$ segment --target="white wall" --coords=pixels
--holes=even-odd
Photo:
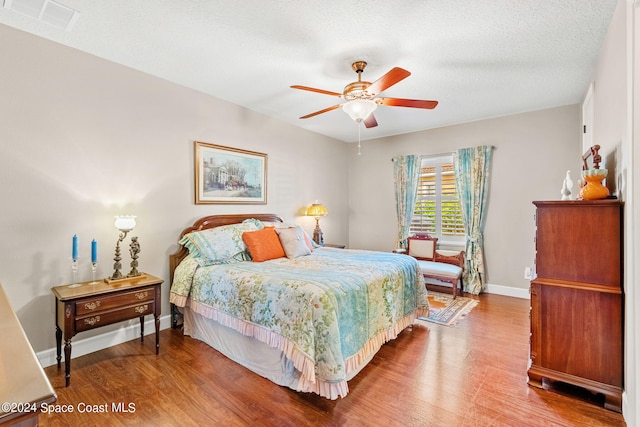
[[[217,99],[19,31],[0,24],[2,71],[0,77],[0,232],[0,280],[36,352],[54,347],[54,300],[50,287],[71,282],[70,256],[72,235],[80,236],[80,280],[90,280],[89,243],[94,237],[99,243],[99,278],[111,275],[117,232],[112,223],[115,214],[137,214],[138,226],[134,232],[141,242],[140,269],[168,280],[168,255],[176,249],[179,232],[201,216],[224,213],[274,212],[312,231],[313,218],[298,217],[302,208],[319,198],[331,212],[321,222],[328,239],[346,242],[348,221],[346,183],[348,147],[342,142],[305,131]],[[195,205],[193,199],[194,139],[268,154],[268,203],[264,205]],[[165,297],[162,314],[168,314],[168,304]],[[163,284],[163,296],[168,295],[168,283]],[[128,253],[124,265],[128,269]]]
[[[638,311],[640,307],[640,290],[636,280],[640,274],[640,174],[635,166],[640,166],[640,9],[640,2],[636,0],[627,2],[628,31],[627,36],[630,60],[629,87],[627,92],[630,99],[630,107],[627,112],[628,120],[629,138],[626,146],[628,150],[627,187],[625,210],[626,208],[625,277],[626,302],[625,323],[625,393],[623,403],[623,413],[629,426],[640,424],[640,369],[637,363],[640,358],[640,315]]]
[[[640,421],[638,412],[640,401],[638,390],[640,383],[640,373],[636,364],[639,359],[638,339],[640,318],[637,313],[640,302],[640,294],[636,278],[639,264],[637,253],[640,242],[637,225],[640,218],[638,207],[640,187],[638,186],[637,167],[638,163],[637,145],[638,132],[637,123],[637,111],[640,111],[640,100],[631,89],[640,87],[640,75],[638,68],[640,41],[638,23],[638,7],[632,5],[638,1],[619,0],[601,49],[594,76],[594,143],[600,145],[602,158],[607,160],[606,168],[610,169],[608,186],[615,189],[619,198],[625,201],[624,285],[625,295],[625,369],[623,404],[623,414],[628,425],[637,425]]]
[[[594,76],[594,83],[593,100],[594,110],[593,143],[601,146],[600,154],[605,164],[600,166],[610,170],[607,186],[614,191],[625,191],[621,166],[627,163],[623,149],[623,143],[627,138],[627,93],[628,89],[627,76],[627,61],[626,22],[625,1],[620,1],[615,11],[607,34],[603,42],[598,59]]]
[[[485,145],[494,145],[491,185],[485,232],[485,245],[488,283],[499,288],[500,292],[527,297],[529,281],[524,278],[524,267],[533,265],[535,250],[534,200],[559,200],[563,180],[567,170],[571,170],[577,188],[581,158],[580,111],[577,105],[563,107],[486,120],[363,142],[362,155],[357,157],[357,148],[352,146],[349,168],[349,243],[351,247],[379,250],[392,250],[395,244],[396,224],[392,158],[404,154],[437,154],[451,152],[458,148]]]

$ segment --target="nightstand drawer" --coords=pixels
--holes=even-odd
[[[76,307],[76,316],[80,316],[91,313],[101,312],[113,308],[131,304],[135,304],[147,301],[153,301],[154,297],[154,288],[152,287],[129,291],[128,292],[112,296],[97,296],[90,298],[80,300],[75,303]]]
[[[108,311],[102,311],[83,317],[76,318],[76,329],[78,332],[92,329],[101,326],[126,320],[138,318],[145,315],[154,313],[154,300]]]

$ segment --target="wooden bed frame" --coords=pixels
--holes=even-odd
[[[195,221],[193,225],[184,229],[180,235],[178,241],[185,235],[191,232],[219,227],[221,226],[240,223],[247,219],[255,218],[262,221],[273,222],[283,222],[282,218],[275,214],[267,213],[259,214],[241,214],[219,215],[206,216]],[[175,269],[188,254],[188,250],[184,246],[179,244],[178,250],[169,256],[170,276],[170,289],[173,282],[174,274]],[[178,321],[179,313],[175,306],[171,303],[171,309],[172,327],[175,328],[178,326]]]

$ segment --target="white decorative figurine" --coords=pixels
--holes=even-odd
[[[570,174],[570,170],[566,171],[566,176],[563,182],[563,186],[561,190],[562,199],[560,200],[571,200],[572,189],[573,187],[573,182],[571,179]]]

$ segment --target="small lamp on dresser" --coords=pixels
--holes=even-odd
[[[328,212],[326,207],[317,201],[315,201],[312,205],[308,207],[306,211],[306,215],[315,217],[316,224],[313,235],[313,239],[318,245],[322,246],[324,243],[323,238],[323,234],[319,226],[319,220],[321,216],[327,216]]]
[[[114,274],[108,279],[113,280],[121,279],[124,277],[120,270],[122,268],[121,259],[120,244],[125,238],[128,233],[135,228],[136,224],[136,216],[132,215],[121,215],[115,217],[115,227],[120,231],[119,238],[117,242],[115,250],[114,265]]]

